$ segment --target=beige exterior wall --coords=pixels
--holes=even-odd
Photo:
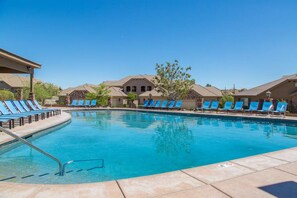
[[[123,105],[123,100],[126,98],[122,97],[112,97],[110,100],[110,106],[113,107],[122,107]]]
[[[130,87],[131,93],[132,91],[132,87],[135,86],[136,88],[136,92],[133,93],[136,93],[138,95],[142,93],[141,88],[143,86],[145,86],[145,91],[147,91],[148,86],[151,86],[152,89],[154,89],[154,84],[151,82],[145,79],[132,79],[130,80],[123,85],[123,92],[127,94],[130,92],[127,92],[127,87]]]
[[[271,97],[274,101],[275,106],[278,100],[285,100],[287,101],[289,105],[288,109],[291,109],[293,104],[293,93],[297,92],[297,88],[295,84],[297,83],[297,81],[290,80],[280,84],[269,90],[271,93]],[[251,101],[259,101],[260,103],[259,107],[260,106],[261,107],[263,101],[268,99],[266,95],[266,91],[264,91],[264,92],[258,95],[254,96],[234,96],[236,102],[237,101],[245,98],[249,98],[248,99],[249,104]],[[295,111],[297,110],[292,110]]]
[[[4,90],[13,91],[11,92],[15,91],[11,88],[13,87],[11,87],[7,84],[4,82],[0,82],[0,90]]]
[[[139,97],[139,105],[143,105],[144,101],[149,99],[149,97]],[[161,96],[152,96],[152,98],[150,99],[155,100],[161,100],[162,101],[167,99]]]
[[[293,97],[290,95],[297,91],[297,86],[296,88],[295,83],[297,83],[297,81],[287,81],[269,90],[271,93],[271,98],[276,99],[286,99],[290,100]],[[235,96],[235,99],[238,100],[241,98],[249,98],[252,100],[254,100],[267,99],[266,92],[265,90],[264,92],[256,96]]]
[[[182,109],[187,109],[192,110],[196,108],[197,108],[197,104],[196,100],[192,99],[188,100],[183,100]]]

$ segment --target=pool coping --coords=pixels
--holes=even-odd
[[[177,196],[182,197],[204,197],[210,194],[216,197],[241,197],[249,195],[255,197],[270,197],[272,195],[260,189],[261,186],[265,186],[286,181],[292,181],[297,182],[297,147],[285,149],[253,156],[202,166],[146,176],[103,182],[76,184],[30,184],[6,182],[0,182],[0,188],[1,196],[6,197],[65,197],[69,196],[78,197],[88,197],[173,197]],[[125,108],[112,108],[109,110],[128,110]],[[91,109],[94,110],[106,110],[107,108]],[[81,108],[72,110],[90,110]],[[149,110],[151,112],[155,112],[155,110]],[[297,121],[297,118],[292,120]],[[141,110],[147,112],[148,110]],[[281,120],[283,121],[287,118]]]
[[[194,116],[206,117],[227,118],[236,118],[252,120],[259,120],[266,121],[266,120],[270,121],[279,122],[279,121],[284,122],[296,123],[297,125],[297,117],[293,116],[284,116],[286,117],[267,115],[259,115],[244,113],[240,113],[230,112],[226,113],[222,112],[213,112],[215,111],[209,112],[210,111],[204,112],[196,112],[188,110],[168,110],[152,109],[130,108],[71,108],[67,107],[69,108],[62,108],[63,111],[91,111],[106,110],[110,110],[131,111],[145,112],[158,113],[163,113],[175,115],[177,114],[181,115]]]

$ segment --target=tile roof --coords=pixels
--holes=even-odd
[[[91,93],[95,93],[96,92],[95,87],[98,85],[89,84],[86,84],[75,87],[72,87],[65,89],[60,92],[59,96],[67,96],[65,95],[70,94],[74,91],[87,91]],[[122,88],[116,87],[109,87],[108,90],[110,91],[109,96],[114,96],[112,97],[119,96],[126,97],[127,95],[120,89]]]
[[[213,87],[204,87],[200,85],[196,84],[194,84],[192,88],[193,92],[194,91],[203,97],[221,97],[222,95],[221,91],[217,88],[212,86]]]
[[[236,96],[255,96],[267,91],[280,84],[288,80],[297,80],[297,74],[292,74],[294,75],[288,75],[284,76],[281,78],[268,83],[266,83],[262,85],[256,87],[243,91],[233,95]]]
[[[18,75],[12,74],[1,74],[0,72],[0,81],[4,82],[10,86],[10,87],[15,88],[22,88],[28,86],[29,86],[30,81],[30,77]],[[41,80],[34,78],[33,81],[34,83],[41,82],[42,82]]]
[[[109,92],[109,96],[114,97],[127,97],[127,94],[124,93],[121,88],[117,87],[110,87],[107,89],[111,92]]]
[[[72,87],[62,90],[59,94],[59,96],[67,96],[65,95],[70,94],[74,91],[87,91],[91,93],[95,93],[95,89],[93,88],[97,85],[85,84],[83,85],[81,85],[76,87]]]
[[[156,91],[156,89],[152,89],[151,91],[147,91],[143,93],[140,94],[139,97],[149,97],[150,95],[154,97],[158,97],[162,96],[162,93]]]
[[[115,81],[104,81],[103,83],[108,86],[116,86],[120,87],[122,86],[127,82],[132,79],[146,79],[152,82],[154,77],[154,75],[130,75],[132,76],[128,76],[122,79]]]

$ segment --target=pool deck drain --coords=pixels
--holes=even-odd
[[[119,180],[106,182],[79,184],[48,185],[46,184],[26,184],[7,182],[0,182],[0,197],[109,197],[114,198],[126,197],[130,198],[137,197],[158,197],[162,198],[181,197],[193,198],[202,197],[251,197],[255,198],[260,197],[297,197],[297,147],[278,151],[214,164],[160,174]],[[295,117],[289,117],[289,120],[297,120]]]

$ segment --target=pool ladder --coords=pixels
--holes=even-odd
[[[2,127],[0,127],[0,131],[1,131],[14,138],[25,144],[35,150],[39,152],[49,158],[56,162],[58,165],[59,171],[56,175],[63,176],[65,175],[65,169],[67,165],[76,162],[94,161],[101,161],[102,163],[102,165],[98,168],[104,168],[104,160],[102,159],[98,159],[80,160],[71,160],[67,162],[64,164],[57,158],[41,149],[35,146],[26,140],[12,132],[11,130],[6,129]]]

